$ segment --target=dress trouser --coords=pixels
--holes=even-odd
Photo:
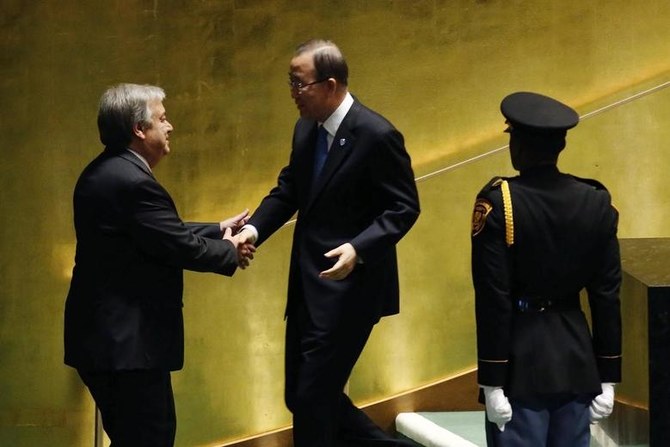
[[[328,328],[318,327],[311,319],[303,302],[295,305],[287,319],[285,371],[285,398],[287,406],[293,414],[293,434],[295,447],[323,447],[346,446],[350,447],[377,446],[387,447],[391,446],[414,445],[393,438],[372,422],[366,414],[355,406],[343,391],[352,369],[367,341],[375,322],[358,315],[342,315],[340,321]]]
[[[510,399],[513,414],[511,421],[506,424],[503,433],[498,429],[497,425],[486,420],[487,447],[588,447],[590,442],[590,431],[589,408],[591,401],[591,395],[562,395],[549,395],[522,401],[515,399]]]
[[[176,431],[176,418],[170,371],[142,370],[128,371],[92,372],[77,371],[88,388],[101,413],[103,427],[111,441],[111,447],[173,447]]]

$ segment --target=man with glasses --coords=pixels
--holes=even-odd
[[[311,40],[298,47],[290,64],[289,83],[291,94],[300,114],[294,130],[292,151],[288,165],[281,170],[277,184],[263,200],[241,233],[242,239],[260,245],[298,211],[291,256],[286,316],[285,401],[293,416],[293,434],[295,447],[366,446],[396,446],[405,442],[392,438],[372,422],[342,391],[374,325],[381,317],[399,313],[399,286],[395,245],[413,225],[419,214],[419,202],[409,155],[405,149],[402,135],[384,118],[363,105],[348,92],[348,67],[339,49],[330,41]]]

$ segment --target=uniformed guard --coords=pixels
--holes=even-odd
[[[577,125],[579,117],[573,109],[551,98],[534,93],[518,92],[508,96],[501,102],[501,110],[506,120],[512,166],[521,174],[511,178],[493,178],[477,195],[472,220],[472,269],[475,297],[480,398],[486,405],[487,445],[498,447],[588,447],[590,439],[589,424],[609,416],[613,408],[614,384],[621,381],[621,326],[619,292],[621,280],[620,254],[617,236],[618,214],[605,187],[595,180],[582,179],[560,172],[557,167],[558,153],[564,148],[567,130]],[[592,317],[592,335],[580,304],[580,293],[586,289]]]

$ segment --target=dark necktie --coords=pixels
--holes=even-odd
[[[315,182],[319,175],[322,169],[328,154],[328,146],[327,137],[328,133],[322,125],[318,127],[316,147],[314,161],[314,168],[313,181]]]

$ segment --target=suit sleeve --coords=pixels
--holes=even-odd
[[[604,228],[607,228],[602,245],[599,250],[599,268],[587,288],[592,321],[593,345],[598,367],[602,382],[621,382],[621,344],[622,334],[621,329],[620,300],[619,296],[621,280],[621,270],[619,246],[617,237],[618,213],[615,208],[611,206],[609,194],[603,191],[607,198]]]
[[[213,239],[222,239],[223,234],[222,234],[219,223],[210,223],[190,222],[186,222],[187,227],[195,234],[202,237]]]
[[[500,190],[494,190],[478,197],[473,215],[472,252],[472,275],[475,292],[475,304],[478,362],[478,384],[490,386],[502,386],[506,383],[508,372],[511,337],[511,328],[513,313],[510,285],[510,268],[509,251],[505,241],[505,222]]]
[[[237,267],[237,255],[235,247],[229,241],[205,238],[197,235],[179,218],[172,200],[166,191],[151,178],[135,183],[128,197],[129,205],[128,225],[132,236],[145,254],[161,262],[189,270],[204,272],[213,272],[231,276]],[[197,232],[210,232],[213,226],[203,227],[198,225]]]
[[[277,184],[261,202],[258,207],[254,212],[248,223],[256,228],[258,232],[258,239],[255,244],[259,246],[292,217],[298,209],[298,205],[293,168],[294,153],[292,152],[288,165],[281,170],[278,179]]]
[[[380,212],[372,221],[370,225],[350,241],[359,256],[367,263],[373,262],[387,253],[389,248],[395,245],[409,230],[417,220],[420,212],[419,199],[410,158],[404,146],[404,140],[400,132],[393,128],[379,135],[373,151],[374,159],[373,180],[372,185],[376,192],[378,202],[380,206]]]

